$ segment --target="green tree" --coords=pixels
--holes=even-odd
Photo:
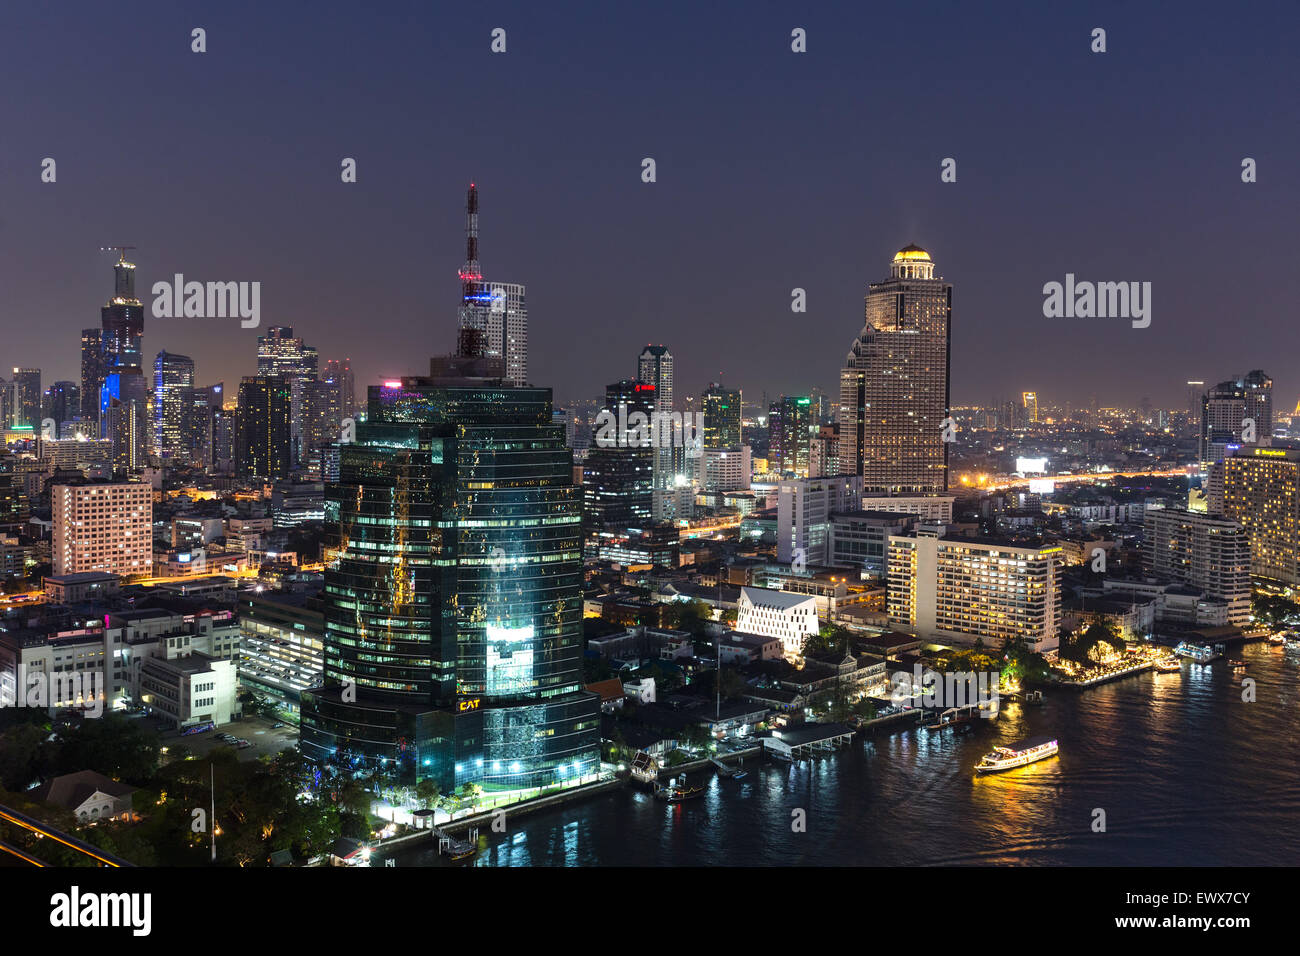
[[[414,792],[422,807],[433,807],[440,794],[440,787],[435,779],[427,777],[417,782]]]

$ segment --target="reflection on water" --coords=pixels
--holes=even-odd
[[[671,806],[632,788],[509,822],[509,834],[489,833],[475,866],[1072,864],[1087,865],[1295,865],[1300,859],[1300,661],[1269,644],[1254,644],[1242,650],[1248,669],[1234,674],[1222,660],[1206,667],[1185,664],[1180,674],[1146,674],[1081,692],[1053,691],[1043,707],[1007,705],[999,719],[933,733],[920,729],[874,738],[857,738],[849,750],[802,764],[748,764],[746,780],[726,780],[698,770],[690,781],[708,787],[704,798]],[[994,746],[1049,732],[1061,741],[1060,755],[1006,773],[978,776],[972,768]],[[441,865],[431,848],[400,853],[397,865]],[[1255,681],[1255,703],[1242,702],[1244,678]],[[1092,831],[1096,810],[1105,811],[1106,832]],[[795,832],[799,810],[807,831]]]

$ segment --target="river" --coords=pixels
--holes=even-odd
[[[1205,667],[1185,663],[1180,674],[1142,674],[1084,691],[1050,690],[1043,706],[1006,705],[997,721],[979,721],[969,729],[929,732],[921,728],[855,739],[851,747],[817,760],[794,764],[747,762],[748,778],[739,782],[697,770],[691,782],[707,784],[707,795],[687,804],[667,805],[632,787],[508,821],[507,834],[485,832],[486,844],[474,866],[797,866],[992,864],[1136,866],[1187,865],[1295,865],[1300,862],[1300,657],[1265,643],[1231,650],[1248,662],[1246,671],[1234,674],[1223,659]],[[978,777],[971,770],[994,743],[1008,743],[1040,733],[1059,738],[1060,756],[1005,773]],[[426,844],[396,853],[396,866],[444,864]],[[1242,677],[1255,680],[1255,702],[1242,702]]]

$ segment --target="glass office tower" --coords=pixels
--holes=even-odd
[[[340,447],[340,481],[327,489],[326,524],[337,532],[338,557],[327,570],[323,686],[304,693],[301,730],[303,751],[313,758],[393,768],[404,779],[434,778],[444,793],[472,782],[488,789],[515,789],[573,782],[599,768],[599,698],[582,689],[581,500],[562,426],[553,425],[550,389],[508,386],[500,377],[403,378],[369,388],[368,421],[357,424],[355,441]]]

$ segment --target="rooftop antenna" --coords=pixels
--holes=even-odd
[[[132,245],[112,245],[108,246],[100,247],[100,251],[119,251],[119,262],[125,262],[125,251],[129,249],[134,249],[138,247]]]
[[[477,284],[482,278],[478,257],[478,197],[476,184],[471,183],[468,191],[466,223],[466,261],[459,273],[466,295],[473,295],[477,288]]]

